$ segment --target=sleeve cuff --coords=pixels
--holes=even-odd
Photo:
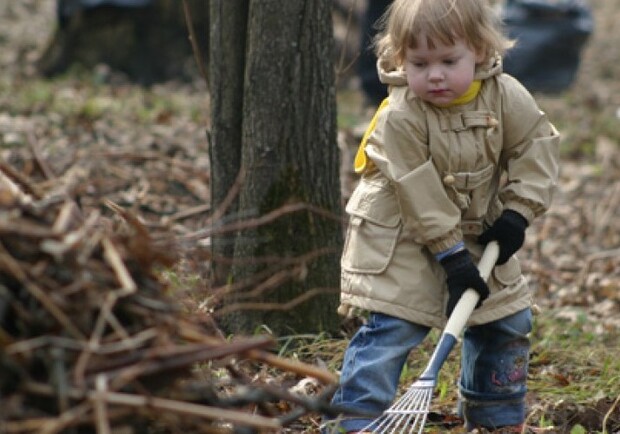
[[[504,209],[507,210],[511,210],[517,212],[527,220],[529,226],[535,218],[535,213],[531,208],[524,204],[520,202],[514,201],[510,201],[505,204]]]
[[[431,240],[426,244],[431,253],[434,255],[440,254],[442,252],[448,250],[452,248],[459,243],[463,242],[463,238],[462,231],[459,224],[459,226],[455,228],[445,235]]]
[[[456,244],[450,248],[434,255],[437,261],[440,261],[446,257],[465,249],[464,241],[460,241],[460,242]]]

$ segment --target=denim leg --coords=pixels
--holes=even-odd
[[[521,424],[525,418],[525,401],[530,343],[528,335],[532,327],[532,316],[530,308],[491,323],[469,328],[465,331],[462,346],[460,390],[461,397],[460,411],[469,425],[480,425],[491,428]]]
[[[362,429],[381,413],[391,405],[396,393],[401,373],[409,352],[419,344],[429,332],[429,328],[411,323],[407,321],[379,313],[371,313],[367,324],[363,325],[352,338],[345,353],[340,380],[340,386],[332,398],[333,405],[351,412],[362,412],[370,416],[364,417],[345,414],[339,421],[339,427],[345,431],[353,431]],[[322,432],[329,433],[340,433],[339,429],[328,422]]]

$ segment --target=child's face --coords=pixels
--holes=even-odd
[[[405,67],[408,85],[415,94],[424,100],[434,105],[443,106],[447,105],[467,91],[473,81],[476,64],[482,61],[483,57],[470,48],[462,39],[457,39],[454,45],[445,45],[438,41],[434,41],[434,48],[429,48],[427,37],[423,35],[418,39],[419,43],[417,48],[410,48],[406,49]]]

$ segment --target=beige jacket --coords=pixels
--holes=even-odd
[[[558,174],[558,133],[526,89],[515,79],[501,71],[501,60],[498,56],[476,72],[476,78],[483,81],[477,97],[465,105],[440,108],[425,103],[408,89],[404,72],[379,61],[380,76],[383,82],[390,85],[389,102],[378,114],[376,126],[369,136],[365,151],[369,162],[346,208],[350,218],[341,264],[341,314],[354,307],[388,314],[428,326],[441,327],[445,325],[444,311],[448,296],[445,284],[445,274],[433,255],[453,246],[462,239],[475,258],[480,256],[483,247],[476,243],[476,237],[506,209],[515,210],[531,221],[549,207]],[[531,305],[531,296],[517,258],[513,257],[504,265],[495,267],[488,283],[492,294],[471,316],[470,325],[481,324],[505,317]]]

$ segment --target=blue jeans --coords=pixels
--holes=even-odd
[[[530,308],[507,317],[487,324],[468,328],[463,335],[462,350],[459,411],[469,424],[497,427],[522,423],[525,417],[525,400],[529,352],[529,341],[527,334],[531,331],[532,319]],[[429,332],[430,328],[380,313],[372,313],[367,323],[359,329],[350,342],[344,356],[339,388],[332,398],[332,405],[343,411],[342,416],[326,422],[323,433],[335,433],[361,430],[391,405],[397,390],[400,375],[410,351],[419,345]]]

